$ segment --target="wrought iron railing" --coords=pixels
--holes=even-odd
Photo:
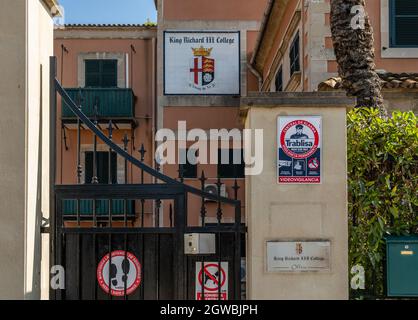
[[[159,180],[166,183],[185,186],[185,191],[202,197],[216,201],[220,200],[222,202],[236,205],[240,201],[205,192],[175,179],[165,175],[159,171],[147,165],[143,162],[134,157],[125,150],[120,147],[111,139],[112,133],[110,132],[108,137],[97,127],[97,123],[93,123],[85,113],[81,110],[81,105],[77,106],[70,96],[60,84],[56,78],[55,83],[56,90],[66,104],[79,120],[93,132],[96,139],[98,138],[108,146],[110,150],[115,152],[130,163]],[[112,121],[109,121],[109,127],[112,127]]]
[[[216,178],[217,194],[205,192],[205,185],[208,180],[202,171],[200,178],[200,189],[184,183],[182,166],[180,167],[178,179],[168,176],[161,172],[159,164],[155,163],[153,168],[145,163],[145,147],[141,146],[139,159],[128,152],[129,138],[125,135],[122,148],[113,140],[113,122],[109,121],[106,135],[96,116],[92,121],[84,111],[82,98],[75,103],[73,98],[61,85],[52,71],[51,78],[51,118],[55,115],[56,102],[54,95],[58,93],[69,110],[75,115],[77,122],[77,185],[54,185],[54,201],[51,211],[56,213],[51,217],[51,263],[65,266],[69,273],[66,279],[66,289],[51,292],[51,296],[58,299],[96,299],[115,298],[110,284],[107,291],[99,290],[96,278],[96,266],[99,258],[108,255],[111,264],[113,250],[122,250],[126,255],[129,250],[141,256],[143,266],[142,275],[143,283],[134,294],[137,299],[194,299],[195,283],[190,271],[197,263],[201,263],[201,275],[206,263],[216,261],[219,271],[224,260],[230,263],[229,282],[230,299],[241,299],[241,272],[242,240],[245,230],[241,220],[241,202],[239,198],[239,185],[236,180],[231,187],[234,195],[233,199],[221,196],[222,179]],[[125,170],[125,183],[127,183],[127,165],[139,168],[140,175],[138,184],[112,184],[109,171],[109,181],[98,181],[97,166],[97,149],[99,139],[108,149],[110,170],[111,156],[113,152],[123,159]],[[189,256],[184,255],[184,237],[185,233],[210,233],[216,235],[216,254]],[[92,134],[93,156],[93,177],[91,183],[82,184],[81,137],[81,126],[85,132],[88,128]],[[196,217],[196,213],[188,209],[188,204],[192,198],[195,203],[201,203],[198,215],[199,223],[190,223],[191,216]],[[122,297],[126,299],[133,296],[128,293],[126,282]],[[221,299],[221,285],[215,293]],[[227,214],[233,223],[224,223]],[[204,298],[205,286],[201,283],[201,293]],[[50,67],[53,71],[54,59]],[[124,269],[125,280],[128,275]],[[112,283],[109,275],[108,284]]]

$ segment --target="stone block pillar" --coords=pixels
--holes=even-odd
[[[241,110],[247,129],[264,129],[263,150],[263,170],[261,175],[246,176],[246,206],[248,233],[247,240],[247,294],[249,299],[348,299],[349,288],[348,275],[347,169],[346,114],[347,107],[354,106],[354,100],[347,98],[343,94],[291,93],[277,93],[271,94],[259,93],[242,99]],[[320,163],[320,184],[278,183],[278,151],[281,132],[278,128],[278,117],[294,116],[301,119],[312,116],[319,116],[321,120],[321,157],[317,159]],[[315,171],[315,162],[305,163]],[[289,130],[296,131],[296,125]],[[288,165],[296,166],[295,162]]]

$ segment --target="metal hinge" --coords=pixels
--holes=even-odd
[[[48,218],[42,217],[41,228],[40,226],[41,230],[41,233],[45,234],[49,234],[50,232],[50,219]]]

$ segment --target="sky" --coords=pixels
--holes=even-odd
[[[77,23],[84,24],[109,24],[113,23],[118,24],[141,24],[147,22],[147,18],[152,22],[157,22],[157,13],[155,9],[154,0],[59,0],[60,5],[64,8],[64,24],[71,24]]]

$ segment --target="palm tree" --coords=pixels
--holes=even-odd
[[[365,9],[365,0],[331,0],[331,11],[330,20],[333,43],[343,87],[349,96],[353,96],[357,97],[357,107],[377,107],[384,116],[387,114],[383,102],[381,91],[382,86],[380,78],[376,72],[374,60],[375,56],[373,31],[368,14]],[[355,10],[361,7],[354,6],[362,6],[363,10]],[[365,20],[358,20],[359,17]]]

